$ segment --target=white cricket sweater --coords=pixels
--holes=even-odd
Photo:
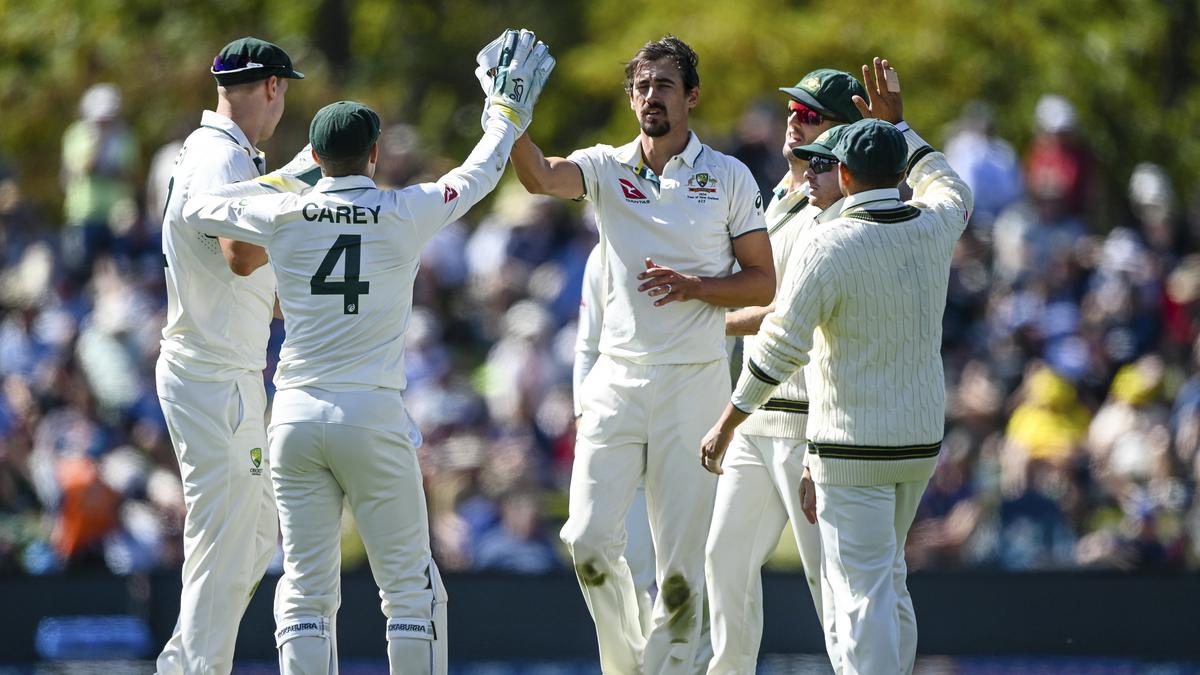
[[[840,485],[877,485],[926,479],[932,474],[944,431],[945,389],[940,349],[950,262],[954,245],[964,229],[973,203],[969,187],[955,174],[942,154],[932,151],[913,131],[904,129],[911,150],[908,182],[915,194],[908,204],[900,202],[897,189],[871,190],[847,197],[838,218],[815,230],[804,242],[799,268],[780,291],[774,312],[765,319],[731,402],[742,411],[752,411],[768,399],[777,385],[812,359],[818,373],[808,384],[810,404],[808,426],[809,448],[806,463],[816,482]]]

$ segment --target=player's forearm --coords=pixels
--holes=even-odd
[[[516,136],[516,128],[511,122],[499,115],[494,115],[489,120],[483,136],[462,164],[442,178],[440,182],[455,186],[459,193],[457,197],[460,201],[456,210],[464,212],[492,191],[498,184],[510,155]]]
[[[754,335],[758,332],[763,320],[774,308],[774,302],[765,307],[759,306],[747,307],[727,312],[725,316],[726,336],[747,336]]]
[[[696,299],[721,307],[734,307],[765,306],[771,303],[774,297],[775,285],[774,269],[763,266],[750,266],[726,277],[701,277]]]
[[[965,222],[973,208],[973,195],[969,187],[953,169],[943,154],[935,150],[904,121],[897,125],[902,131],[909,150],[909,160],[906,184],[912,188],[913,198],[933,206],[943,202],[960,212]]]
[[[528,132],[515,141],[511,157],[513,167],[521,184],[532,194],[547,194],[546,189],[551,172],[549,163],[543,152],[529,137]]]

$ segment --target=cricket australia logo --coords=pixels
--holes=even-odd
[[[689,179],[687,185],[688,198],[704,203],[709,200],[719,201],[715,195],[719,181],[708,172],[693,174]]]
[[[253,476],[258,476],[262,475],[262,449],[259,447],[255,447],[250,450],[250,455],[251,465],[250,474]]]

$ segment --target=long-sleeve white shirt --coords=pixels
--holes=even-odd
[[[927,478],[932,472],[943,434],[945,406],[944,378],[940,350],[951,253],[967,222],[972,205],[971,191],[950,167],[941,153],[932,152],[911,129],[905,132],[913,162],[907,178],[915,199],[900,203],[897,189],[870,190],[852,195],[843,202],[841,216],[811,233],[796,273],[784,283],[772,314],[765,319],[731,402],[741,410],[752,411],[768,399],[778,384],[812,359],[819,375],[809,382],[808,465],[816,482],[847,485],[873,485]]]

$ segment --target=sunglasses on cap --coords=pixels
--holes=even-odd
[[[791,113],[799,115],[800,122],[811,125],[818,125],[822,123],[825,118],[822,114],[798,101],[792,100],[788,103],[788,108]]]
[[[824,157],[818,155],[814,155],[809,158],[809,168],[813,173],[818,175],[826,173],[833,170],[838,164],[838,160],[832,158]]]

